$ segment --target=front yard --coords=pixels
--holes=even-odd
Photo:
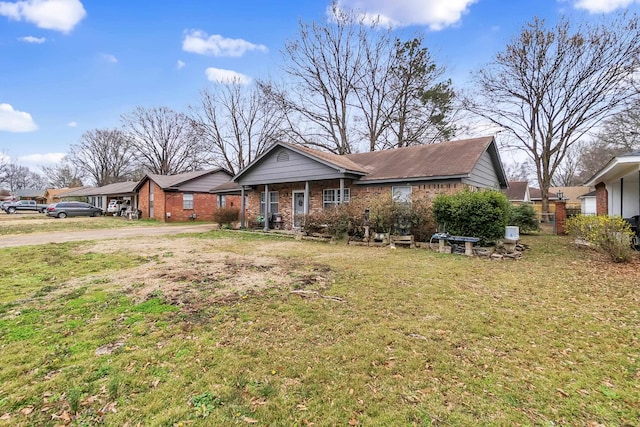
[[[610,426],[637,425],[640,418],[640,262],[616,266],[593,252],[573,249],[568,238],[552,236],[522,237],[531,248],[519,261],[497,261],[416,250],[353,247],[287,239],[258,234],[221,231],[189,236],[137,239],[120,246],[87,242],[0,250],[0,425],[218,425],[299,426],[370,425],[541,425]]]

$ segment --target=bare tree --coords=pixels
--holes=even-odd
[[[9,156],[4,153],[5,152],[0,151],[0,186],[4,185],[6,184],[6,180],[8,169],[10,163],[9,158]]]
[[[591,142],[582,146],[578,155],[578,160],[579,166],[577,176],[578,182],[585,182],[603,167],[613,157],[635,151],[640,150],[640,112],[638,109],[640,106],[640,101],[637,101],[621,112],[605,120],[602,127]]]
[[[300,23],[299,38],[286,44],[284,69],[293,83],[287,95],[279,97],[288,114],[295,116],[291,121],[294,134],[305,143],[325,148],[338,154],[347,154],[353,152],[353,143],[350,139],[349,130],[353,125],[350,109],[354,89],[361,75],[365,60],[359,41],[366,29],[365,23],[361,21],[356,22],[354,16],[333,5],[333,14],[336,22],[325,25]],[[310,126],[303,131],[298,130],[300,121]]]
[[[208,89],[201,91],[199,104],[191,109],[192,124],[198,137],[213,155],[213,163],[235,174],[244,168],[274,142],[283,138],[283,117],[278,109],[273,106],[269,98],[264,95],[257,85],[247,86],[237,82],[227,84],[219,83]]]
[[[167,107],[149,108],[138,107],[133,111],[121,116],[122,125],[127,139],[141,166],[150,173],[169,175],[196,170],[201,166],[207,163],[208,159],[203,155],[204,151],[191,125],[191,121],[185,114],[177,112]]]
[[[519,146],[535,164],[537,177],[542,195],[543,212],[548,212],[548,191],[553,178],[571,147],[604,118],[616,111],[632,92],[631,77],[637,67],[640,50],[640,27],[637,16],[620,15],[615,19],[595,25],[581,23],[574,27],[567,18],[563,18],[554,26],[549,29],[544,20],[536,19],[524,26],[520,35],[506,46],[505,50],[497,55],[492,63],[474,75],[473,82],[476,92],[465,103],[467,108],[512,133]]]
[[[533,166],[530,161],[526,161],[515,162],[505,165],[505,173],[509,181],[525,181],[530,182],[531,178],[534,173]]]
[[[44,189],[46,186],[46,179],[41,175],[30,170],[28,167],[19,165],[15,163],[10,162],[6,165],[3,180],[5,185],[7,185],[10,191],[13,192],[24,189]]]
[[[70,160],[68,156],[65,156],[61,162],[52,166],[43,166],[41,167],[45,175],[48,179],[49,186],[53,188],[69,188],[78,187],[83,185],[81,177],[81,173]]]
[[[78,144],[71,145],[69,155],[67,156],[69,164],[76,168],[78,175],[88,176],[95,185],[102,186],[112,183],[127,180],[135,165],[133,151],[126,137],[119,129],[96,129],[83,134]]]

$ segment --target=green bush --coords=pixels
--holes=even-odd
[[[433,214],[440,230],[455,235],[461,235],[480,238],[480,244],[486,244],[491,243],[502,237],[509,219],[510,205],[505,195],[499,191],[487,190],[474,192],[466,190],[452,195],[440,194],[433,200]]]
[[[628,222],[618,216],[575,216],[567,219],[566,224],[567,232],[574,237],[582,239],[588,242],[596,249],[606,254],[615,262],[628,262],[631,258],[633,251],[631,244],[633,233]]]
[[[514,226],[518,226],[520,232],[526,233],[527,232],[538,231],[540,228],[536,213],[532,205],[528,204],[522,204],[518,206],[511,207],[510,212],[510,216],[508,224]]]
[[[239,209],[234,207],[226,207],[222,208],[218,208],[213,214],[213,220],[221,227],[225,225],[230,227],[232,222],[238,221],[239,217]]]

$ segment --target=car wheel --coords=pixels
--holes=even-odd
[[[93,216],[96,217],[100,217],[102,215],[101,212],[97,211],[93,213]]]
[[[61,212],[59,213],[58,213],[57,217],[63,219],[67,217],[67,214],[65,212]]]
[[[9,207],[11,208],[8,208],[7,212],[8,214],[12,214],[16,212],[16,209],[13,207]]]

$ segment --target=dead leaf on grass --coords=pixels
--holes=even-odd
[[[258,420],[248,417],[244,416],[242,419],[243,421],[247,423],[252,424],[258,423]]]
[[[11,415],[10,413],[6,413],[1,416],[0,417],[0,421],[9,421],[11,419]]]
[[[30,406],[25,407],[20,410],[19,412],[23,415],[28,415],[32,413],[34,409],[34,407],[30,405]]]

